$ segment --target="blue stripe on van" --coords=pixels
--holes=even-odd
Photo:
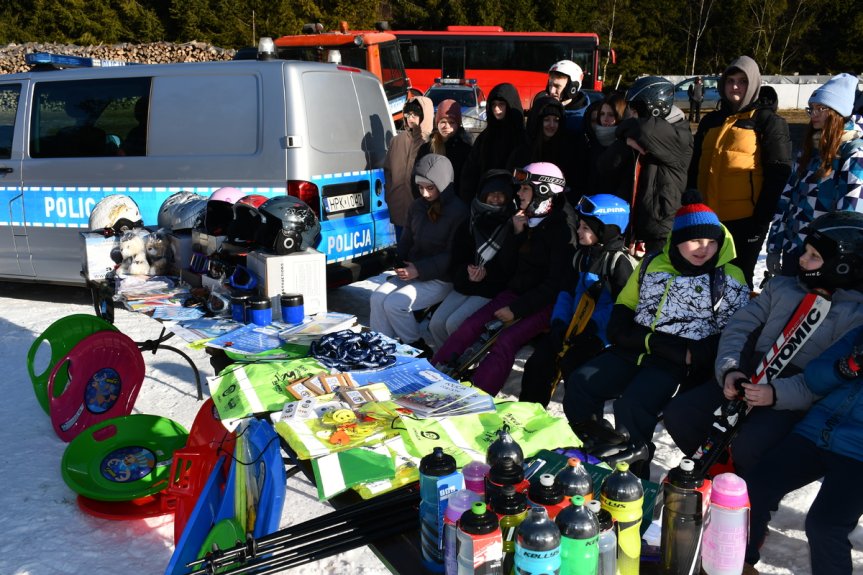
[[[0,186],[0,226],[24,226],[24,213],[29,228],[62,228],[87,229],[90,212],[97,203],[106,196],[117,193],[132,196],[140,209],[145,225],[153,226],[157,224],[158,211],[163,201],[172,194],[181,191],[190,191],[206,197],[219,187],[171,186],[109,186],[103,187],[81,186],[42,186],[24,187]],[[326,253],[328,263],[346,261],[396,244],[394,230],[390,222],[385,201],[379,208],[374,200],[371,213],[347,218],[321,222],[321,242],[317,249]],[[370,177],[372,182],[383,181],[383,170],[360,171],[315,175],[310,180],[319,186],[355,180],[359,177]],[[270,197],[286,194],[286,187],[239,187],[244,194],[258,194]],[[23,192],[23,202],[19,199]]]

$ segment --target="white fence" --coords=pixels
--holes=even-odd
[[[817,76],[762,76],[762,85],[769,85],[776,90],[778,97],[778,108],[783,109],[804,109],[808,104],[809,98],[814,91],[828,80],[832,76],[821,75]],[[667,79],[675,84],[691,76],[666,76]],[[863,78],[858,85],[858,93],[863,87]]]

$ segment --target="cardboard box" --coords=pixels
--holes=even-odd
[[[82,244],[82,264],[85,277],[90,280],[97,281],[104,280],[108,272],[114,269],[117,264],[110,255],[113,250],[120,251],[120,236],[105,237],[101,232],[81,232]]]
[[[313,249],[307,250],[283,256],[272,255],[259,252],[249,252],[247,259],[247,266],[250,271],[256,274],[260,282],[258,291],[263,295],[272,299],[273,319],[281,319],[279,296],[285,293],[302,293],[304,301],[304,311],[307,316],[327,312],[326,255]]]
[[[192,230],[191,236],[192,246],[192,250],[197,253],[202,253],[206,255],[209,255],[214,253],[221,248],[226,239],[226,236],[215,236],[209,235],[199,230]]]
[[[192,244],[192,236],[188,233],[172,233],[170,237],[174,263],[177,270],[177,275],[181,275],[183,271],[188,270],[193,251]]]

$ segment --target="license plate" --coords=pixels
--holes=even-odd
[[[326,198],[328,207],[328,212],[333,213],[352,209],[364,207],[363,194],[361,193],[350,193]]]

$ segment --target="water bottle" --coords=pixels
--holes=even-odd
[[[702,569],[709,575],[737,575],[742,572],[749,525],[749,503],[746,484],[743,479],[732,473],[724,473],[714,476],[708,517],[705,523],[702,545]]]
[[[517,492],[513,485],[505,485],[489,502],[489,508],[498,515],[502,534],[503,550],[503,570],[506,575],[512,573],[515,547],[515,536],[517,528],[527,516],[529,507],[525,493]]]
[[[462,489],[453,494],[447,501],[447,505],[444,517],[444,556],[445,574],[452,575],[456,574],[458,570],[457,563],[457,524],[463,513],[471,508],[472,503],[481,500],[481,496],[468,489]]]
[[[539,476],[539,481],[531,483],[528,493],[528,502],[533,506],[542,506],[546,508],[550,519],[554,520],[561,511],[568,503],[565,499],[563,493],[563,488],[555,482],[555,476],[551,474],[543,474]]]
[[[617,540],[618,544],[617,571],[620,575],[638,575],[641,551],[641,544],[640,525],[642,517],[643,495],[643,487],[640,480],[629,471],[629,464],[625,462],[619,462],[614,471],[605,478],[601,486],[600,497],[602,508],[608,511],[617,523]]]
[[[596,500],[587,502],[587,507],[596,515],[600,528],[600,532],[598,544],[599,556],[597,575],[616,575],[617,567],[617,539],[615,531],[615,524],[611,515],[604,509],[602,509],[600,501]]]
[[[494,512],[488,510],[484,502],[474,502],[471,508],[464,512],[458,523],[458,566],[457,575],[503,575],[502,566],[502,555],[503,551],[501,533],[497,516]]]
[[[500,490],[504,485],[513,485],[517,491],[522,492],[528,489],[530,484],[524,477],[524,471],[521,465],[516,463],[511,457],[503,457],[492,464],[485,479],[485,496],[486,502],[489,502]]]
[[[585,501],[589,501],[593,499],[593,483],[591,477],[578,458],[572,457],[567,460],[567,465],[561,470],[557,474],[554,481],[562,487],[564,496],[567,500],[576,495],[582,496]]]
[[[668,575],[689,575],[699,572],[700,549],[704,517],[707,511],[706,506],[710,499],[710,481],[705,481],[695,470],[694,462],[689,459],[683,459],[678,467],[672,469],[663,485],[664,506],[662,516],[661,544],[660,548],[662,572]]]
[[[571,498],[570,505],[559,513],[555,521],[561,533],[561,575],[596,575],[598,566],[599,554],[598,542],[600,530],[598,519],[585,505],[584,497],[576,495]]]
[[[463,467],[462,472],[465,482],[465,487],[483,496],[485,495],[485,477],[488,473],[490,466],[486,463],[479,461],[471,461]]]
[[[489,445],[486,455],[486,464],[492,466],[498,461],[504,458],[511,458],[517,466],[521,467],[524,462],[524,457],[522,448],[509,433],[509,426],[505,424],[497,433],[499,437]]]
[[[444,547],[443,543],[445,509],[450,496],[464,487],[462,474],[457,471],[455,459],[451,456],[444,453],[442,447],[435,447],[432,453],[425,456],[420,462],[420,530],[423,565],[432,572],[444,572]]]
[[[554,522],[550,520],[544,507],[531,507],[526,518],[519,526],[516,534],[515,557],[515,575],[559,575],[561,566],[560,549],[560,531]]]

